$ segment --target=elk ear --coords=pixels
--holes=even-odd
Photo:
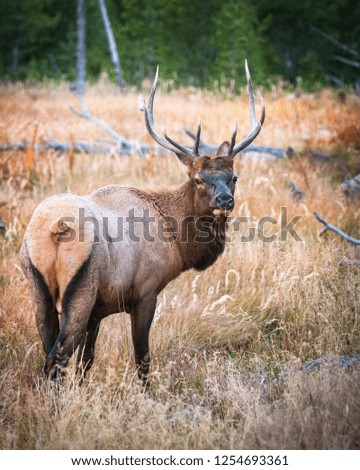
[[[230,146],[229,142],[225,141],[220,145],[220,146],[217,151],[216,156],[228,156],[229,154]]]

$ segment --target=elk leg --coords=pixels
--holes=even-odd
[[[149,344],[149,333],[156,306],[156,295],[145,298],[138,302],[138,304],[131,309],[131,319],[132,337],[135,354],[135,361],[138,371],[138,375],[145,389],[148,390],[149,386],[148,376],[150,363]]]
[[[27,269],[27,274],[30,284],[32,296],[35,306],[35,318],[36,324],[42,343],[46,355],[50,353],[54,345],[59,332],[59,322],[58,315],[55,308],[53,296],[52,296],[43,276],[37,268],[32,264],[30,259],[28,257],[25,262]]]
[[[93,364],[95,355],[95,346],[100,326],[101,319],[100,319],[92,314],[89,320],[85,334],[80,342],[77,359],[77,371],[84,376],[89,371]]]
[[[35,314],[35,319],[37,327],[43,346],[46,355],[48,355],[52,349],[54,345],[59,332],[59,322],[57,313],[54,307],[52,307],[49,309],[43,305],[39,305],[36,309]]]
[[[71,280],[67,283],[66,288],[62,287],[63,293],[61,301],[60,330],[54,345],[50,352],[47,356],[45,366],[45,372],[52,381],[55,381],[63,376],[64,369],[67,365],[69,360],[76,349],[79,345],[85,334],[90,316],[95,304],[97,295],[98,281],[94,268],[91,263],[91,258],[92,254],[90,254],[77,271]]]
[[[73,299],[68,308],[63,310],[60,319],[60,331],[53,347],[46,359],[45,372],[51,380],[55,381],[64,375],[64,370],[67,365],[69,360],[74,352],[81,342],[85,335],[87,328],[89,317],[95,303],[95,296],[87,299],[79,292]]]

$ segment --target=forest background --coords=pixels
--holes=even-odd
[[[306,0],[299,2],[284,0],[227,0],[223,1],[211,0],[107,0],[106,4],[118,49],[126,83],[140,87],[145,77],[151,77],[158,62],[162,65],[161,76],[178,86],[194,86],[219,91],[233,80],[232,86],[238,90],[242,84],[236,79],[243,74],[244,57],[250,58],[253,80],[266,86],[282,81],[286,86],[314,90],[325,85],[358,86],[360,38],[360,3],[356,0]],[[74,80],[76,76],[76,2],[69,0],[1,0],[0,5],[0,80],[43,80],[47,78],[61,80]],[[108,44],[97,0],[87,0],[86,5],[87,31],[87,79],[95,82],[103,73],[116,80],[108,49]],[[347,47],[341,49],[336,41]]]

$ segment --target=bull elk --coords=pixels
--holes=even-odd
[[[62,376],[72,354],[78,349],[77,366],[83,373],[90,369],[94,359],[96,341],[101,320],[111,314],[124,311],[130,314],[132,337],[138,374],[144,385],[148,388],[149,357],[149,333],[155,310],[158,295],[167,284],[188,269],[205,270],[224,252],[226,220],[234,206],[234,193],[237,178],[234,174],[234,157],[254,140],[261,130],[265,117],[263,101],[260,121],[256,119],[254,94],[248,66],[245,62],[252,130],[244,140],[236,144],[237,124],[230,140],[220,145],[215,156],[199,155],[201,125],[199,121],[194,149],[182,146],[167,135],[160,136],[154,128],[153,104],[158,78],[157,71],[144,112],[147,131],[160,146],[175,153],[187,170],[188,180],[178,189],[153,192],[116,185],[106,186],[87,196],[60,194],[47,199],[37,207],[28,225],[20,253],[21,264],[29,283],[35,308],[36,323],[46,356],[44,369],[47,376],[54,382]],[[117,239],[109,237],[109,232],[118,233],[119,221],[127,221],[128,225]],[[147,224],[145,233],[145,221],[153,221],[151,227]]]

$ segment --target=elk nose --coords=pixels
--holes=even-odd
[[[227,193],[223,193],[223,194],[218,195],[216,199],[217,203],[219,209],[232,209],[234,206],[234,199],[232,195]]]

